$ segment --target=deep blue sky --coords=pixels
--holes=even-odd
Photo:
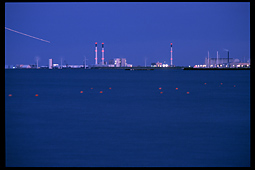
[[[98,56],[101,62],[101,43],[105,42],[105,60],[121,57],[127,58],[127,62],[136,65],[144,65],[144,59],[147,58],[147,65],[156,61],[170,63],[170,43],[173,42],[173,64],[180,66],[203,64],[209,49],[210,57],[216,57],[216,52],[218,49],[220,57],[227,57],[227,52],[223,49],[230,49],[230,58],[248,59],[250,56],[250,3],[246,2],[242,3],[238,2],[234,3],[225,2],[211,3],[188,3],[184,2],[180,3],[137,3],[133,2],[127,3],[88,3],[5,3],[5,26],[12,29],[37,37],[50,41],[51,43],[41,41],[6,30],[5,31],[5,65],[18,64],[34,64],[36,55],[40,58],[39,65],[48,65],[48,59],[53,57],[53,63],[60,63],[61,56],[68,64],[82,64],[84,56],[86,56],[88,64],[94,64],[94,44],[98,41]]]

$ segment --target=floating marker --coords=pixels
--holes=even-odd
[[[112,87],[108,88],[111,89],[111,88]]]
[[[39,94],[35,94],[36,98],[38,95]]]
[[[187,92],[188,95],[190,92]]]
[[[83,93],[83,91],[80,91],[80,93]]]
[[[92,87],[91,89],[93,89]]]
[[[159,90],[163,89],[161,88],[160,86]]]
[[[204,83],[205,86],[207,83]]]
[[[224,83],[219,83],[222,85]]]
[[[236,85],[233,86],[236,87]]]
[[[11,94],[7,95],[10,97],[13,95]]]
[[[100,91],[100,93],[103,93],[103,91]]]
[[[178,90],[178,88],[174,88],[177,90]]]
[[[162,92],[161,90],[160,94],[164,93]]]

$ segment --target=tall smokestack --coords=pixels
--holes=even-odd
[[[104,43],[102,43],[102,65],[104,65]]]
[[[209,50],[208,53],[208,68],[210,67],[209,63],[210,65],[209,56]]]
[[[171,56],[170,60],[171,62],[170,66],[172,67],[173,66],[173,62],[172,53],[173,52],[172,49],[172,42],[171,45],[171,49],[170,53],[171,51]]]
[[[225,49],[223,50],[228,52],[228,63],[226,64],[229,64],[229,50],[227,49]]]
[[[229,50],[228,52],[228,65],[229,63]]]
[[[218,67],[218,63],[219,65],[218,60],[218,50],[217,53],[217,58],[216,63],[216,67]]]
[[[52,69],[53,67],[53,59],[49,59],[49,69]]]
[[[97,42],[95,42],[95,65],[97,65]]]

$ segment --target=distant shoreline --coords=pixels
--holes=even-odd
[[[185,67],[184,70],[250,70],[250,68],[241,67],[237,68],[197,68]]]
[[[92,69],[94,69],[99,70],[97,69],[112,70],[161,70],[171,70],[176,69],[181,70],[179,69],[188,70],[250,70],[250,67],[248,68],[241,67],[237,68],[198,68],[188,67],[184,67],[178,66],[180,67],[95,67],[85,68],[89,70]],[[6,68],[4,69],[11,70],[49,70],[49,68],[15,68]],[[75,69],[85,70],[84,67],[82,68],[61,68],[63,69],[54,68],[51,70],[61,70],[72,69],[77,70]]]
[[[88,68],[89,67],[85,68],[88,69],[88,70],[93,69],[98,69],[115,70],[139,70],[137,69],[142,70],[163,69],[163,70],[170,69],[182,69],[185,67],[90,67]],[[6,69],[13,70],[20,69],[18,70],[23,69],[30,70],[28,69],[39,70],[49,70],[49,68],[48,67],[44,67],[42,68],[14,68],[15,69],[11,68],[4,68]],[[84,66],[80,68],[61,68],[63,69],[56,68],[51,69],[53,70],[61,70],[72,69],[76,69],[85,70]]]

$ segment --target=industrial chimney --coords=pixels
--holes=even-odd
[[[97,42],[95,42],[95,65],[97,65]]]
[[[171,45],[171,49],[170,53],[171,51],[171,56],[170,60],[171,62],[170,66],[172,67],[173,66],[173,62],[172,53],[173,52],[172,49],[172,42]]]
[[[102,65],[104,65],[104,43],[102,43]]]

